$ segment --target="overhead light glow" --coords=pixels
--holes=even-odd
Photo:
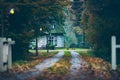
[[[13,8],[11,9],[10,10],[10,14],[14,14],[14,8]]]

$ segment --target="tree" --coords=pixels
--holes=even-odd
[[[96,55],[105,59],[106,60],[110,60],[111,52],[111,36],[114,35],[118,37],[119,38],[120,38],[119,23],[120,23],[120,15],[119,17],[120,12],[117,11],[120,9],[120,1],[118,0],[113,0],[115,1],[111,0],[86,0],[85,2],[84,0],[85,8],[87,8],[82,11],[86,11],[86,13],[88,17],[87,21],[88,21],[87,24],[88,26],[87,31],[87,35],[89,42],[93,44],[94,45],[94,49],[96,53]],[[84,22],[84,16],[82,19],[85,24],[86,22],[85,20]],[[120,43],[120,39],[119,40],[118,38],[118,43]]]
[[[25,56],[28,52],[29,42],[35,37],[35,33],[32,31],[35,30],[36,27],[38,31],[40,27],[45,27],[43,26],[42,25],[47,23],[48,25],[52,23],[50,23],[50,18],[48,17],[54,17],[54,18],[58,24],[62,24],[64,19],[64,13],[63,15],[62,10],[64,6],[65,4],[66,6],[65,0],[57,1],[59,0],[49,0],[51,1],[45,0],[2,0],[0,3],[0,8],[4,9],[6,11],[4,15],[7,15],[7,13],[6,13],[10,7],[14,7],[15,11],[15,14],[13,15],[8,15],[8,20],[7,18],[9,25],[10,26],[5,26],[5,31],[6,29],[7,34],[5,34],[5,36],[13,38],[13,41],[14,39],[16,43],[13,47],[13,57],[14,59],[18,59],[18,58],[20,59]],[[48,27],[45,29],[44,29],[45,31]]]
[[[84,45],[85,41],[85,30],[86,25],[83,24],[81,20],[81,18],[83,15],[83,0],[74,0],[73,3],[72,8],[74,12],[76,18],[74,22],[75,30],[78,41],[78,47],[85,47],[85,43]],[[84,25],[85,27],[83,27]]]
[[[74,11],[76,17],[75,26],[80,26],[80,19],[83,8],[82,7],[83,1],[79,0],[74,0],[73,3],[72,8]]]

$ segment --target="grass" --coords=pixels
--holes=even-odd
[[[45,74],[44,75],[40,75],[37,79],[37,80],[64,80],[62,78],[67,74],[68,74],[70,69],[71,63],[70,62],[71,56],[70,52],[66,51],[65,50],[65,54],[61,60],[57,62],[54,66],[49,68],[45,70]],[[58,78],[59,78],[60,79],[58,79]]]
[[[82,51],[77,51],[81,56],[86,57],[95,57],[95,55],[93,51],[88,51],[80,52]]]
[[[18,61],[14,61],[13,64],[14,65],[23,65],[29,62],[26,60],[16,60]]]
[[[30,49],[29,52],[34,53],[37,51],[35,50]],[[38,50],[38,52],[47,52],[47,50]],[[51,52],[50,49],[49,51]]]
[[[87,50],[89,49],[81,48],[57,48],[54,50]]]
[[[78,48],[57,48],[54,50],[49,50],[49,52],[60,51],[58,50],[68,51],[66,50],[70,51],[69,50],[82,51],[89,51],[90,49]],[[47,50],[38,50],[38,52],[47,52]],[[35,53],[35,50],[29,50],[29,52]]]

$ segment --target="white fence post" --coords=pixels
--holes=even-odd
[[[3,41],[3,71],[6,71],[8,67],[8,50],[9,48],[8,43],[6,39],[6,37]]]
[[[112,65],[112,69],[115,70],[116,70],[116,37],[114,36],[112,36],[112,41],[111,39],[112,46],[112,50],[111,48],[112,52],[111,56],[112,60],[111,58]]]
[[[112,68],[114,70],[116,70],[117,66],[116,61],[116,48],[120,48],[120,45],[117,45],[116,42],[116,37],[114,36],[112,36],[111,41],[111,52],[112,52],[111,56]]]
[[[12,54],[11,45],[15,43],[15,42],[10,39],[12,38],[5,39],[7,38],[0,38],[0,72],[6,71],[7,69],[11,69],[12,67]]]
[[[8,69],[12,69],[12,45],[16,43],[15,42],[14,40],[13,42],[11,38],[8,38],[9,47],[8,52]]]
[[[0,38],[0,72],[4,71],[3,70],[3,38]]]

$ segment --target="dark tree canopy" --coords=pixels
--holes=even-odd
[[[84,3],[84,7],[83,11],[85,15],[82,17],[82,21],[83,23],[87,23],[87,27],[88,27],[86,31],[88,40],[90,40],[88,41],[94,45],[94,48],[97,56],[102,57],[107,60],[110,60],[111,52],[111,36],[114,35],[117,37],[117,43],[120,43],[120,30],[119,32],[120,28],[120,14],[119,16],[120,12],[120,1],[118,0],[85,0]],[[85,20],[85,18],[87,15],[87,20]],[[120,56],[119,53],[118,56]]]
[[[24,55],[28,53],[28,47],[29,43],[35,36],[35,28],[39,33],[39,28],[41,27],[46,28],[43,30],[46,30],[51,25],[51,21],[54,20],[59,24],[63,24],[64,18],[65,17],[62,11],[64,6],[66,6],[67,5],[66,0],[34,0],[0,0],[0,10],[3,10],[4,12],[4,14],[0,13],[0,20],[3,20],[4,26],[4,36],[6,37],[10,37],[14,39],[16,43],[13,47],[14,50],[13,54],[13,58],[20,58],[26,56]],[[11,8],[14,8],[15,12],[13,15],[8,13]],[[0,27],[0,33],[2,29],[2,28],[1,24]],[[4,17],[4,19],[1,18]],[[0,35],[1,37],[1,33]]]

